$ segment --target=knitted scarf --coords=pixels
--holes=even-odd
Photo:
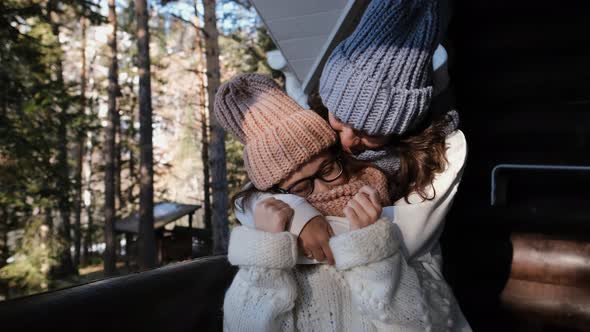
[[[386,146],[382,148],[374,150],[366,150],[353,156],[359,160],[370,162],[384,171],[388,176],[392,176],[399,168],[400,163],[399,158],[396,154],[392,146]],[[449,121],[447,126],[445,129],[445,136],[447,136],[456,130],[459,124],[459,116],[457,111],[453,109],[448,112]]]
[[[379,194],[382,206],[390,205],[389,194],[387,187],[387,179],[384,173],[374,167],[368,166],[357,174],[351,177],[349,183],[333,187],[330,191],[313,194],[307,197],[307,201],[312,205],[320,212],[324,215],[337,216],[344,217],[343,210],[350,199],[356,195],[361,187],[368,185],[374,188]]]

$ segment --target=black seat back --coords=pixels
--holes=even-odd
[[[3,332],[14,331],[94,331],[109,332],[120,331],[124,332],[137,331],[222,331],[222,306],[224,293],[229,286],[235,273],[234,269],[229,265],[225,256],[214,256],[176,264],[145,272],[98,281],[87,284],[12,300],[0,303],[0,320]]]

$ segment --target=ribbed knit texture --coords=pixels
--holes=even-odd
[[[407,263],[398,249],[399,243],[394,235],[395,230],[392,222],[382,219],[374,224],[360,230],[342,234],[332,238],[330,244],[337,260],[336,267],[325,264],[309,265],[297,265],[293,268],[280,269],[250,266],[247,257],[260,251],[252,252],[253,247],[240,244],[230,247],[230,251],[239,251],[231,262],[241,267],[225,297],[224,306],[224,330],[243,332],[305,331],[352,332],[391,331],[471,331],[460,310],[450,289],[443,279],[438,279],[424,268],[421,262]],[[270,256],[282,255],[281,247],[290,245],[272,241],[273,250],[268,251],[263,255]],[[293,236],[288,241],[297,242]],[[275,261],[268,257],[265,261]]]
[[[235,77],[221,86],[216,94],[214,112],[219,123],[245,145],[243,156],[246,170],[250,179],[257,189],[266,190],[278,183],[304,163],[335,143],[335,134],[325,120],[311,110],[304,110],[292,99],[267,75],[255,74],[242,74]]]
[[[279,269],[280,268],[292,268],[296,263],[298,253],[296,243],[296,241],[290,241],[296,237],[292,234],[287,232],[274,233],[258,231],[247,227],[238,227],[231,233],[228,252],[228,259],[230,263],[245,266],[255,266]],[[239,246],[240,250],[235,250],[233,246]],[[251,253],[246,256],[241,256],[245,252]],[[273,255],[269,255],[268,252],[273,252]]]
[[[358,174],[351,178],[346,184],[335,186],[328,191],[314,194],[307,197],[307,201],[315,208],[324,215],[329,216],[335,216],[344,217],[343,209],[350,200],[357,194],[361,187],[368,185],[375,189],[379,194],[382,206],[386,206],[390,205],[389,192],[387,188],[387,179],[383,172],[374,167],[370,166],[365,168]]]
[[[347,236],[335,236],[330,239],[330,246],[335,254],[336,268],[342,271],[358,266],[365,265],[379,261],[385,257],[389,257],[395,254],[398,250],[398,241],[391,230],[391,224],[388,222],[378,222],[371,227],[367,227],[348,233]]]
[[[411,129],[418,123],[429,107],[432,94],[432,57],[437,43],[439,29],[437,0],[373,0],[369,5],[355,31],[337,46],[326,63],[320,79],[320,94],[329,111],[342,121],[371,135],[381,135],[402,134]]]

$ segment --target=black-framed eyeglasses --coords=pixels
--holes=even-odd
[[[283,194],[292,194],[304,197],[306,197],[313,193],[315,180],[318,179],[324,182],[329,183],[337,180],[343,173],[343,164],[341,158],[336,158],[325,162],[321,165],[319,170],[313,175],[299,180],[286,189],[281,188],[277,186],[273,187],[273,191]]]

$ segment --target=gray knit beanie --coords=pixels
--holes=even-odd
[[[438,33],[439,29],[437,0],[373,0],[369,5],[354,32],[337,46],[326,63],[320,79],[319,91],[323,101],[330,112],[343,122],[370,135],[400,135],[411,129],[418,123],[429,107],[432,94],[432,56],[438,42]]]

